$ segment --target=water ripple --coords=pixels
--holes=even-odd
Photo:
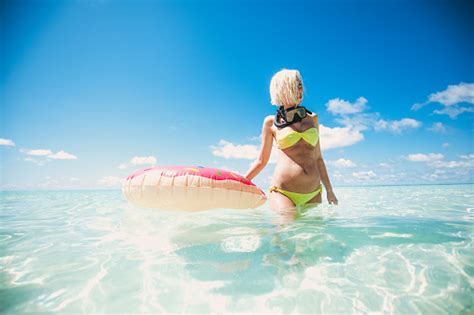
[[[124,201],[117,191],[22,192],[0,192],[0,273],[2,280],[0,295],[0,313],[47,312],[80,313],[326,313],[468,314],[473,312],[474,265],[473,218],[474,191],[472,185],[449,186],[391,187],[347,187],[338,189],[339,207],[323,204],[302,214],[293,222],[283,221],[265,205],[256,210],[238,211],[225,209],[195,213],[165,212],[135,208]]]

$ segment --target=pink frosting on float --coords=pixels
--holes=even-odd
[[[199,176],[207,178],[214,180],[229,180],[236,181],[242,184],[256,187],[256,185],[246,178],[234,172],[224,170],[220,169],[197,166],[157,166],[136,171],[128,176],[126,180],[130,180],[147,172],[153,171],[154,172],[161,172],[161,176],[172,177],[183,176],[188,175]],[[265,195],[263,191],[259,189],[262,194]]]

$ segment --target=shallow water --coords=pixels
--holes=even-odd
[[[401,314],[472,314],[474,310],[474,253],[473,249],[474,185],[437,186],[343,187],[335,189],[340,202],[339,206],[319,205],[292,222],[282,223],[279,217],[268,210],[268,205],[252,211],[218,210],[196,213],[182,213],[140,209],[128,204],[118,191],[0,192],[0,313],[46,312],[77,313],[151,312],[162,313],[320,313],[324,314],[377,312]]]

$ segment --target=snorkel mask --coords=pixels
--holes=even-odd
[[[308,113],[312,114],[312,112],[308,110],[303,106],[296,106],[286,109],[281,105],[277,111],[274,123],[275,127],[282,128],[288,126],[294,123],[299,122],[306,117]]]

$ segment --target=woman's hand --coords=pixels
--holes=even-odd
[[[327,199],[329,204],[333,204],[337,205],[338,203],[338,201],[333,191],[332,190],[327,192]]]

